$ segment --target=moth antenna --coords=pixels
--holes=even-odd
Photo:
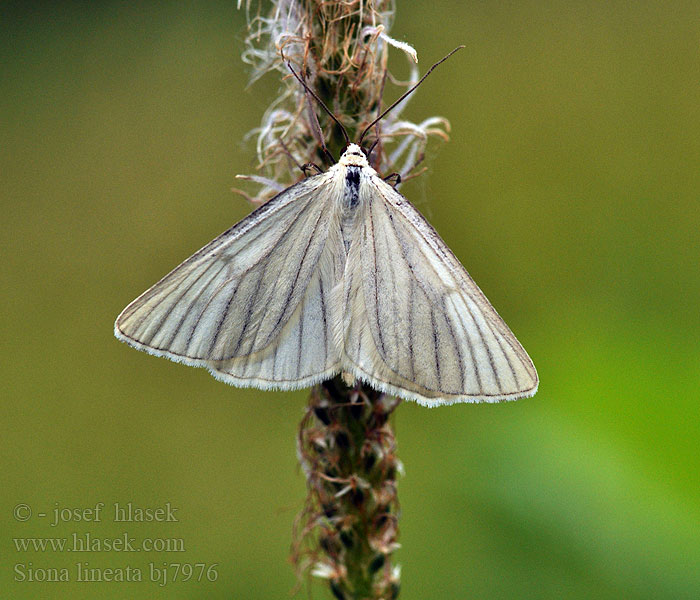
[[[312,89],[310,89],[300,76],[296,73],[289,62],[287,62],[287,66],[291,72],[303,87],[307,93],[311,95],[319,104],[322,108],[333,120],[340,128],[346,143],[346,144],[350,144],[349,137],[345,128],[341,122],[336,117],[325,104],[316,94]],[[325,144],[325,140],[321,139],[321,144],[326,155],[332,157]],[[335,160],[331,161],[335,163]]]
[[[386,82],[388,75],[388,67],[385,65],[383,74],[378,98],[377,109],[378,115],[381,111],[381,105]],[[372,165],[371,157],[373,151],[381,141],[379,124],[376,122],[376,137],[375,141],[371,144],[370,148],[366,152],[367,159]],[[377,158],[377,162],[379,162],[380,158]],[[381,145],[380,150],[381,152]]]
[[[314,106],[312,97],[305,90],[306,107],[315,139],[319,141],[325,154],[326,160],[331,164],[335,164],[335,159],[325,146],[324,135],[320,125],[316,111]]]
[[[372,153],[375,148],[379,142],[379,136],[377,136],[377,137],[370,147],[366,152],[367,159],[369,162]]]
[[[446,60],[459,50],[464,48],[464,45],[460,45],[430,67],[426,73],[421,78],[418,82],[403,94],[364,129],[359,139],[358,145],[361,145],[365,136],[371,129],[375,125],[408,96],[426,79],[435,68]]]

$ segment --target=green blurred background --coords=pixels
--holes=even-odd
[[[452,120],[452,141],[431,146],[429,172],[402,190],[429,218],[514,330],[538,366],[542,384],[535,398],[502,405],[460,405],[432,410],[404,402],[394,420],[406,475],[400,480],[403,599],[700,598],[700,310],[700,5],[695,2],[584,2],[462,3],[434,0],[428,3],[400,2],[393,34],[416,45],[423,68],[461,42],[468,47],[441,67],[412,101],[405,115],[416,120],[438,113]],[[122,308],[167,271],[250,210],[231,190],[235,174],[253,172],[253,148],[240,140],[258,122],[279,84],[272,76],[246,90],[247,68],[240,60],[245,21],[232,2],[9,4],[0,7],[2,35],[0,186],[2,197],[2,475],[0,591],[3,598],[288,598],[296,582],[287,561],[293,521],[306,495],[293,444],[308,392],[276,393],[229,388],[204,372],[139,353],[113,339],[112,322]],[[15,570],[70,566],[80,561],[92,567],[139,567],[148,580],[148,563],[219,563],[216,582],[54,583],[18,582]],[[18,552],[13,538],[69,535],[74,532],[103,536],[183,538],[185,554]],[[178,523],[67,523],[50,527],[53,508],[131,502],[138,506],[177,506]],[[34,511],[28,522],[13,519],[13,508],[23,502]],[[403,66],[404,58],[395,50],[391,63]]]

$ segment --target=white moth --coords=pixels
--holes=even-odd
[[[462,402],[492,402],[532,396],[537,390],[538,376],[529,356],[457,259],[421,214],[371,167],[359,145],[349,144],[337,164],[284,190],[181,264],[125,308],[115,322],[115,336],[136,348],[189,365],[207,367],[216,378],[238,386],[289,390],[305,387],[346,372],[377,389],[430,406]]]

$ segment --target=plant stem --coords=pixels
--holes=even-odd
[[[253,66],[252,81],[272,70],[282,75],[283,89],[265,113],[261,126],[255,130],[259,167],[265,174],[246,177],[262,186],[252,201],[263,202],[300,175],[289,164],[324,163],[322,141],[337,160],[346,142],[339,125],[309,99],[302,86],[290,75],[289,64],[343,125],[352,141],[379,115],[386,81],[392,81],[387,68],[389,45],[405,53],[411,66],[409,81],[396,84],[407,89],[418,81],[417,56],[411,45],[388,37],[395,11],[395,0],[346,0],[338,3],[321,0],[271,0],[268,16],[251,12],[252,0],[245,1],[250,29],[242,59]],[[313,575],[326,578],[335,597],[342,600],[388,600],[399,596],[399,569],[391,565],[391,553],[399,546],[396,542],[399,509],[395,477],[400,468],[389,418],[399,401],[343,374],[314,387],[298,436],[299,459],[306,475],[309,493],[305,509],[296,522],[292,558],[300,574],[310,569]],[[396,172],[406,181],[420,162],[429,136],[445,137],[449,124],[441,117],[431,117],[418,124],[406,121],[401,115],[405,100],[383,119],[368,136],[379,142],[371,155],[372,166],[384,175]]]
[[[315,565],[314,573],[328,578],[331,589],[337,599],[397,599],[399,589],[398,570],[391,568],[391,554],[399,546],[396,542],[399,507],[395,479],[401,466],[395,454],[395,440],[388,418],[399,403],[397,399],[360,384],[349,386],[339,377],[313,388],[306,415],[301,424],[298,443],[299,455],[306,474],[309,492],[306,508],[299,521],[294,559],[298,566]]]

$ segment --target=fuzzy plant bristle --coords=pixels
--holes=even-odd
[[[267,2],[247,1],[245,6],[249,29],[242,58],[252,69],[251,82],[272,71],[282,80],[280,90],[265,112],[261,124],[249,132],[248,139],[254,139],[258,164],[256,173],[238,176],[257,185],[257,190],[242,192],[256,203],[263,202],[301,177],[299,166],[312,162],[323,165],[322,139],[336,160],[344,148],[345,139],[336,123],[314,103],[291,73],[290,65],[345,127],[351,141],[357,141],[361,131],[380,114],[384,93],[390,86],[396,97],[419,80],[416,51],[408,44],[388,36],[395,13],[395,2],[391,0],[328,2],[317,0],[278,0]],[[380,173],[399,173],[403,182],[416,175],[430,137],[448,138],[449,122],[436,115],[416,124],[401,117],[409,97],[388,114],[373,130],[368,142],[378,141],[372,156],[372,166]],[[393,77],[388,67],[390,47],[409,62],[410,74],[406,81],[399,81]]]

